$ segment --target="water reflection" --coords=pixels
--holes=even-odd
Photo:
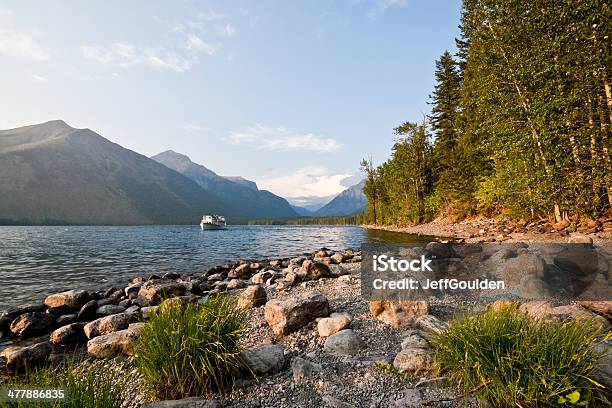
[[[397,232],[373,229],[366,230],[366,238],[364,242],[369,243],[401,244],[425,242],[435,241],[433,240],[437,239],[433,236],[418,235],[412,234],[408,234]]]

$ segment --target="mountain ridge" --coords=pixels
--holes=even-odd
[[[230,202],[234,205],[248,217],[256,218],[297,217],[298,215],[285,199],[265,190],[258,190],[256,183],[241,177],[223,177],[202,165],[194,162],[186,155],[171,150],[167,150],[150,158],[180,173],[194,181],[207,192],[221,200]]]
[[[0,131],[0,172],[3,176],[0,180],[0,219],[5,223],[19,222],[31,224],[44,224],[48,223],[108,225],[161,224],[197,224],[202,213],[224,211],[238,215],[234,208],[229,208],[215,197],[206,193],[193,181],[145,156],[114,143],[89,129],[75,129],[60,121],[51,121],[40,124]]]
[[[363,188],[365,184],[365,180],[363,180],[358,183],[344,190],[321,208],[314,212],[313,216],[319,217],[328,216],[337,216],[352,215],[360,212],[364,210],[367,204],[367,200],[363,192]]]

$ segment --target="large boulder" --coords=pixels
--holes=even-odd
[[[4,359],[7,369],[13,372],[20,371],[24,369],[31,369],[37,366],[44,364],[52,351],[51,345],[47,342],[43,342],[34,345],[22,347],[10,347],[0,352],[0,357]]]
[[[82,306],[77,315],[77,319],[80,321],[88,321],[96,317],[96,312],[99,306],[97,300],[91,300]]]
[[[38,335],[45,334],[51,331],[55,320],[53,316],[49,314],[40,312],[29,313],[23,314],[16,318],[10,325],[10,330],[12,334],[22,337],[32,337]]]
[[[578,301],[577,303],[581,306],[593,312],[606,318],[610,321],[612,321],[612,301]]]
[[[353,355],[359,352],[364,346],[363,342],[359,336],[351,329],[345,329],[334,334],[327,339],[324,345],[324,350],[330,354],[343,355]]]
[[[248,309],[261,306],[266,304],[267,300],[267,294],[265,289],[260,285],[251,285],[244,290],[238,297],[238,307],[244,309]]]
[[[144,328],[145,323],[133,323],[126,329],[99,336],[88,341],[87,346],[87,350],[89,355],[96,358],[107,358],[119,355],[133,356],[136,351],[136,346],[138,343],[138,339]]]
[[[393,366],[401,373],[412,375],[416,375],[430,373],[434,371],[434,363],[432,354],[430,350],[423,348],[403,348],[396,356],[393,362]]]
[[[112,315],[97,319],[89,323],[84,326],[84,332],[87,338],[91,339],[98,336],[105,335],[128,328],[130,320],[130,315],[123,313]]]
[[[427,301],[420,300],[418,301],[370,301],[369,307],[371,315],[395,328],[404,328],[410,326],[418,316],[427,315],[429,311],[429,309]]]
[[[545,261],[538,255],[530,253],[525,253],[517,256],[517,257],[508,259],[502,264],[501,269],[497,275],[502,278],[507,286],[512,287],[519,287],[521,280],[527,276],[532,276],[540,279],[544,277]]]
[[[0,331],[8,330],[10,323],[22,314],[36,312],[44,312],[46,306],[41,303],[31,303],[9,308],[1,312],[0,313]]]
[[[69,308],[75,310],[79,310],[83,305],[89,301],[90,297],[88,291],[75,290],[65,291],[67,292],[58,293],[47,296],[44,302],[49,308],[64,307]]]
[[[238,279],[231,279],[227,284],[227,290],[229,290],[240,289],[246,287],[247,285],[244,280]]]
[[[318,332],[321,337],[328,337],[340,331],[349,327],[352,319],[348,313],[332,313],[329,317],[323,318],[319,320],[317,327]]]
[[[414,327],[420,330],[423,335],[428,339],[430,339],[436,335],[443,333],[444,331],[448,329],[448,324],[431,315],[424,315],[417,317],[414,323]]]
[[[263,270],[251,276],[251,281],[255,284],[263,284],[269,279],[273,276],[273,271],[267,270]]]
[[[338,264],[342,263],[345,259],[346,258],[345,255],[339,252],[335,252],[330,258],[334,263]]]
[[[185,287],[174,281],[162,279],[155,279],[146,282],[142,285],[137,295],[147,300],[151,305],[155,305],[164,299],[173,296],[179,296],[183,295],[185,291]]]
[[[264,316],[274,333],[278,335],[284,335],[297,330],[318,317],[324,317],[329,315],[329,303],[326,297],[320,293],[310,293],[300,294],[294,297],[283,300],[274,299],[268,302],[265,307]]]
[[[248,279],[251,275],[252,271],[250,263],[245,263],[240,265],[234,269],[234,272],[238,278],[243,279]]]
[[[452,258],[457,256],[453,248],[452,244],[449,243],[431,242],[426,245],[425,249],[429,252],[433,254],[438,258]]]
[[[72,348],[84,343],[87,341],[83,328],[83,324],[79,323],[74,323],[59,328],[52,332],[50,336],[50,340],[51,344],[55,347],[68,348]]]
[[[279,372],[284,364],[284,349],[281,345],[268,344],[248,350],[243,351],[239,354],[239,358],[247,369],[256,375],[261,375]]]
[[[527,275],[521,279],[519,284],[518,291],[521,297],[525,299],[541,299],[550,297],[555,291],[551,287],[549,284],[540,278],[533,275]]]
[[[415,330],[410,330],[403,335],[407,336],[402,340],[401,347],[402,349],[417,348],[428,349],[430,346],[429,342],[423,337],[419,331]]]
[[[606,318],[597,314],[593,313],[577,304],[573,304],[558,306],[552,305],[550,301],[529,301],[521,304],[519,310],[524,312],[532,317],[543,320],[549,320],[564,321],[573,319],[578,320],[587,320],[599,326],[604,330],[609,330],[610,324]]]
[[[330,270],[330,277],[336,278],[358,272],[359,268],[360,268],[360,264],[356,263],[352,263],[350,264],[343,264],[333,265],[333,264],[329,266]]]
[[[117,305],[110,304],[108,305],[104,305],[97,308],[96,313],[97,316],[107,316],[122,313],[125,311],[125,307]]]
[[[142,285],[141,283],[137,283],[127,286],[124,290],[125,295],[130,299],[133,299],[137,297]]]
[[[56,322],[57,326],[62,326],[76,322],[77,314],[65,314],[67,315],[62,315],[57,318]]]
[[[328,266],[322,262],[318,262],[310,260],[305,260],[303,263],[299,273],[304,276],[310,279],[317,279],[329,276],[330,274],[330,270]]]

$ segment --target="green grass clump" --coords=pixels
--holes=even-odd
[[[375,369],[396,377],[400,379],[406,379],[409,377],[404,374],[400,373],[393,365],[391,362],[382,359],[372,363],[372,367]]]
[[[0,387],[15,388],[61,389],[65,391],[66,399],[59,401],[43,401],[39,402],[27,401],[12,402],[0,401],[0,407],[23,408],[121,408],[122,404],[121,396],[124,391],[124,386],[116,381],[113,375],[101,368],[86,367],[77,367],[74,363],[69,361],[55,368],[46,367],[38,370],[29,370],[23,377],[12,377],[5,383],[0,385]]]
[[[178,399],[194,396],[206,395],[213,391],[222,391],[235,375],[243,369],[238,358],[239,350],[238,342],[246,319],[246,313],[237,308],[234,298],[228,296],[210,297],[204,304],[183,304],[178,301],[166,301],[151,317],[140,337],[135,360],[137,367],[148,385],[153,396],[160,399]]]
[[[593,380],[599,355],[592,347],[603,334],[599,326],[589,320],[573,320],[562,323],[546,322],[532,318],[518,310],[515,305],[497,311],[491,310],[465,316],[455,321],[448,330],[433,340],[435,351],[435,360],[442,372],[469,392],[486,399],[497,407],[596,406],[608,406],[599,392],[603,386]]]

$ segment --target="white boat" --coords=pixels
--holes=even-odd
[[[201,230],[218,230],[225,229],[226,225],[225,217],[218,215],[204,215],[202,219],[200,224]]]

